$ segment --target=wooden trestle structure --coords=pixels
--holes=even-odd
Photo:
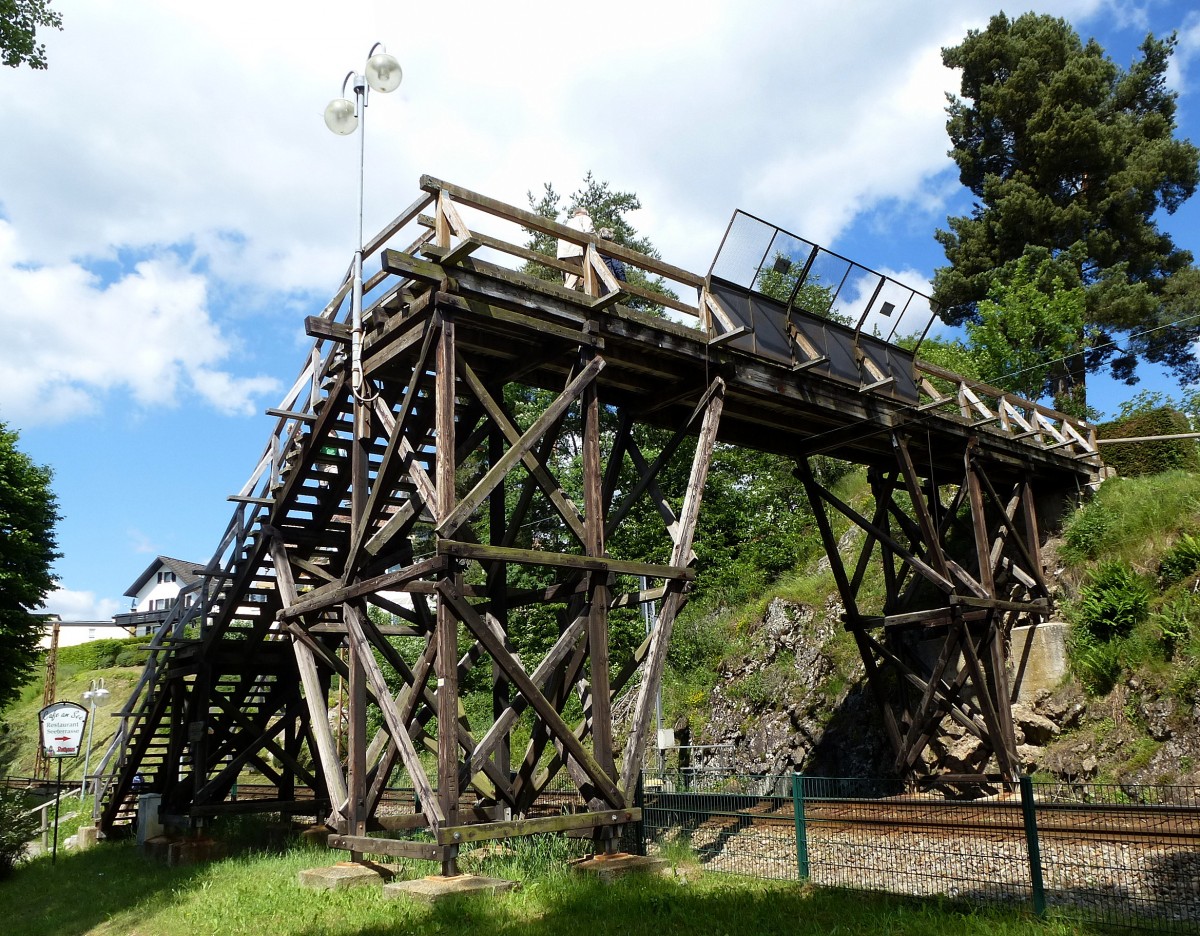
[[[131,791],[159,793],[163,819],[191,824],[221,812],[260,810],[315,815],[336,829],[330,843],[352,852],[429,858],[453,874],[461,843],[552,830],[589,830],[610,850],[622,825],[637,819],[635,792],[673,624],[693,578],[693,543],[710,454],[721,441],[793,457],[819,522],[846,611],[902,771],[925,769],[921,756],[944,716],[983,739],[1006,777],[1017,773],[1003,640],[1014,619],[1045,616],[1050,601],[1039,558],[1038,504],[1077,490],[1099,467],[1094,438],[1084,423],[901,356],[914,397],[898,396],[868,358],[855,382],[819,374],[820,349],[793,328],[795,362],[781,362],[735,346],[745,329],[727,297],[732,288],[427,176],[420,198],[364,248],[381,266],[365,285],[360,380],[354,372],[355,337],[345,309],[349,278],[322,314],[306,321],[315,345],[274,419],[270,441],[237,506],[190,609],[182,602],[153,639],[151,656],[110,753],[101,824],[111,834],[126,824]],[[513,270],[526,260],[569,269],[521,246],[518,225],[584,246],[582,292]],[[864,516],[819,482],[808,461],[820,453],[869,465],[875,506]],[[614,557],[607,546],[639,503],[661,525],[660,561]],[[659,601],[655,629],[630,656],[610,658],[609,621],[613,609]],[[554,614],[558,630],[541,660],[521,660],[508,641],[530,608]],[[589,806],[577,814],[529,819],[538,794],[564,769]],[[478,667],[487,668],[494,702],[490,728],[472,731],[458,687]],[[694,304],[613,280],[600,250],[698,297]],[[397,769],[417,796],[410,814],[384,815],[378,806]],[[270,800],[235,799],[237,775],[250,766],[279,791]],[[328,710],[334,676],[349,686],[345,756]],[[860,608],[859,592],[871,562],[881,562],[887,592],[881,608]],[[549,391],[550,404],[524,423],[505,396],[512,389]],[[843,564],[832,519],[837,512],[862,531],[855,562]],[[582,476],[568,495],[554,452],[566,444],[581,454]],[[631,310],[631,297],[657,302],[693,326]],[[905,636],[944,635],[932,666]],[[664,469],[688,478],[681,502],[662,492]],[[518,589],[511,583],[520,568],[539,572],[541,587]],[[968,561],[952,541],[965,524],[973,536]],[[632,701],[618,742],[613,703]],[[404,829],[428,829],[427,842],[386,836]],[[527,524],[536,503],[543,523],[531,541]],[[638,427],[654,427],[658,442],[648,449]],[[813,320],[801,310],[780,307],[783,318]],[[523,721],[527,744],[514,749],[515,729]],[[483,232],[508,227],[509,240]]]

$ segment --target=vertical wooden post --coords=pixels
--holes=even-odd
[[[292,644],[303,689],[304,701],[307,707],[309,727],[316,743],[320,767],[331,802],[333,820],[341,832],[346,816],[347,787],[340,765],[340,750],[329,725],[327,708],[328,682],[318,670],[312,650],[300,640],[293,637]],[[296,599],[296,587],[284,543],[276,536],[271,536],[270,551],[284,608],[290,607]],[[340,725],[342,708],[339,698],[338,715]]]
[[[458,758],[457,725],[458,716],[457,621],[443,597],[439,596],[435,638],[437,646],[436,655],[438,746],[438,800],[447,825],[458,825]],[[456,367],[453,317],[446,313],[437,342],[435,371],[436,511],[438,522],[449,516],[455,507],[455,421]],[[449,876],[457,875],[457,849],[452,847],[442,862],[442,875]],[[451,588],[457,594],[462,586],[456,563],[451,562],[448,567]]]
[[[596,762],[611,779],[616,779],[615,762],[612,747],[608,629],[609,590],[607,573],[593,571],[589,575],[588,602],[588,633],[593,751]],[[586,540],[585,551],[588,556],[603,557],[605,553],[603,500],[600,440],[600,409],[598,389],[594,380],[585,388],[582,399],[583,419],[583,488]],[[608,828],[604,837],[605,851],[611,851],[615,840]],[[603,803],[596,802],[592,808],[603,808]]]
[[[510,649],[508,637],[507,563],[495,562],[489,572],[489,600],[492,614],[505,636],[505,648]],[[505,545],[507,533],[506,485],[502,483],[491,494],[489,500],[489,541],[494,546]],[[509,706],[511,699],[510,684],[501,667],[493,660],[492,665],[493,718],[498,720]],[[511,776],[511,729],[495,747],[494,761],[505,777]],[[493,426],[489,438],[488,465],[493,467],[503,455],[503,434],[498,426]],[[503,388],[499,386],[493,394],[496,399],[503,399]],[[503,804],[498,802],[497,809],[507,812]],[[504,820],[508,815],[497,815],[497,819]]]
[[[621,790],[631,794],[641,765],[649,722],[660,683],[675,616],[686,601],[678,580],[668,583],[668,590],[651,639],[641,685],[636,702],[631,732],[623,752]],[[724,381],[718,377],[714,382],[714,390],[706,406],[679,521],[679,532],[671,553],[671,564],[681,566],[689,564],[698,513],[724,404]]]
[[[1003,629],[998,622],[998,612],[993,611],[987,617],[986,648],[986,655],[980,658],[986,677],[976,689],[981,693],[990,694],[996,722],[992,744],[1001,770],[1010,780],[1014,779],[1019,768],[1015,742],[1015,730],[1012,717]],[[974,460],[974,445],[969,445],[965,457],[965,473],[972,519],[972,524],[979,564],[980,581],[990,598],[997,598],[991,558],[991,544],[988,537],[986,512],[981,481],[977,472],[981,470]]]
[[[991,545],[987,536],[986,514],[981,485],[973,461],[973,446],[969,446],[965,458],[965,471],[972,521],[972,525],[979,567],[979,580],[989,597],[996,597],[991,557]]]

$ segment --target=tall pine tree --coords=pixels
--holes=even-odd
[[[1067,369],[1064,390],[1081,407],[1084,374],[1108,366],[1116,377],[1133,383],[1139,358],[1164,364],[1186,382],[1200,378],[1192,344],[1200,334],[1200,319],[1180,321],[1196,303],[1192,254],[1177,247],[1155,221],[1160,211],[1174,212],[1195,190],[1200,178],[1200,151],[1188,141],[1176,138],[1176,95],[1166,88],[1165,75],[1176,39],[1147,36],[1129,69],[1119,68],[1093,39],[1085,44],[1066,20],[1030,13],[1012,20],[1000,13],[981,31],[971,31],[959,46],[943,49],[943,63],[962,72],[961,96],[949,96],[947,128],[961,180],[977,200],[970,215],[948,218],[949,229],[936,233],[950,264],[935,272],[934,291],[948,321],[978,320],[979,304],[998,282],[1010,281],[1027,250],[1035,268],[1049,255],[1056,270],[1041,280],[1084,291],[1086,333]]]

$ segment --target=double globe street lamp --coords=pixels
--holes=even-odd
[[[95,721],[95,713],[97,702],[101,703],[110,695],[110,691],[105,687],[105,681],[103,677],[90,681],[89,689],[83,693],[83,700],[90,703],[90,712],[88,728],[88,736],[80,794],[80,800],[85,796]]]
[[[397,59],[386,51],[382,43],[376,42],[369,51],[363,74],[350,71],[343,81],[341,97],[330,102],[324,110],[325,125],[335,134],[346,136],[359,129],[358,220],[358,233],[352,271],[351,322],[351,390],[358,400],[368,400],[362,366],[362,291],[365,131],[365,111],[368,101],[368,88],[383,93],[394,91],[402,81],[402,71]],[[354,101],[346,97],[347,86],[353,89]]]

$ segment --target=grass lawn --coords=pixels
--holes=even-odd
[[[640,875],[607,885],[579,877],[565,867],[566,849],[541,838],[487,859],[466,858],[466,869],[523,882],[521,890],[499,897],[462,898],[433,905],[384,899],[378,887],[338,892],[302,890],[296,883],[298,870],[334,863],[346,853],[298,845],[281,854],[251,853],[201,866],[173,869],[147,859],[130,843],[105,843],[84,853],[61,853],[55,867],[46,856],[20,866],[13,877],[0,883],[0,931],[29,936],[100,934],[115,936],[236,936],[240,934],[362,934],[454,934],[458,936],[521,936],[721,934],[945,934],[949,936],[1065,935],[1101,932],[1061,921],[1041,922],[1024,914],[708,874],[682,863],[676,876]],[[426,873],[431,864],[410,868],[407,877]]]

